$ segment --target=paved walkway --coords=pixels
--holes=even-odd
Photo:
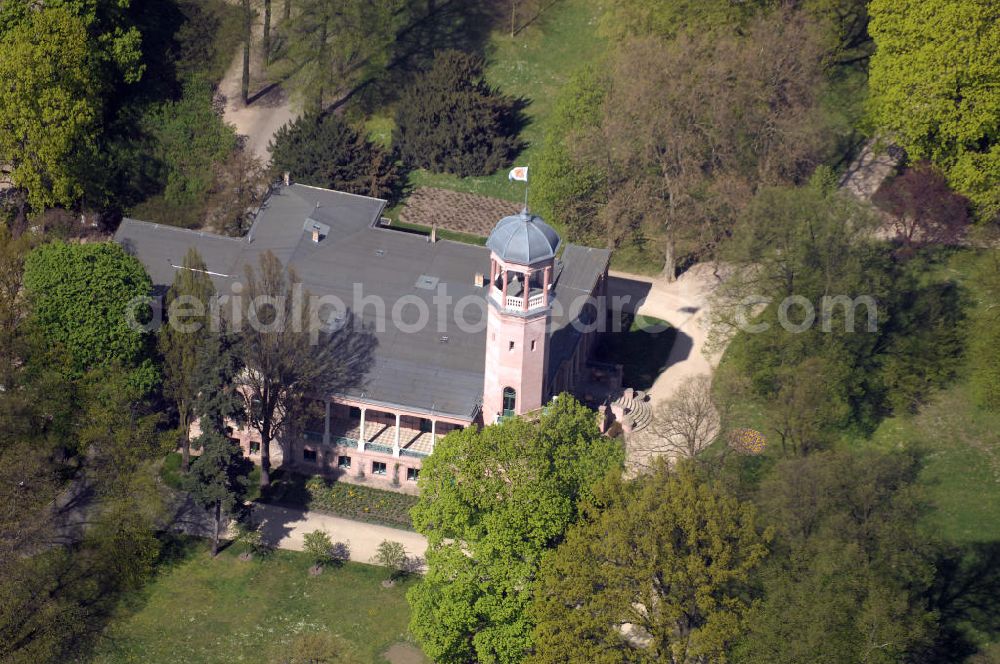
[[[286,507],[259,503],[254,506],[254,520],[265,520],[263,531],[265,541],[279,548],[298,551],[303,550],[303,535],[316,530],[325,530],[334,542],[350,542],[350,560],[370,564],[377,547],[384,539],[402,543],[408,555],[424,558],[427,547],[427,539],[415,532],[398,529],[341,518],[317,512],[304,511]]]

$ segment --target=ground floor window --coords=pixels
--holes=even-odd
[[[503,389],[502,402],[503,416],[508,417],[514,415],[516,407],[516,392],[513,388],[507,387]]]
[[[317,459],[317,454],[316,450],[307,448],[303,450],[303,461],[315,463]]]
[[[260,442],[256,441],[250,441],[249,445],[249,449],[251,454],[255,454],[260,453],[261,447]]]
[[[387,468],[386,463],[377,461],[372,463],[372,474],[384,476],[387,472]]]
[[[338,468],[349,469],[351,468],[351,457],[342,455],[338,457]]]
[[[411,468],[407,468],[406,477],[407,481],[417,481],[419,474],[419,469]]]

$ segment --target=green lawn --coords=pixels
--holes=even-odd
[[[508,95],[525,98],[529,103],[525,111],[529,121],[521,135],[528,147],[515,161],[519,165],[531,165],[546,133],[548,117],[561,86],[580,67],[601,57],[605,50],[605,41],[596,34],[596,21],[600,11],[600,4],[585,0],[558,0],[548,3],[539,19],[512,38],[502,28],[494,32],[486,48],[488,81]],[[479,194],[515,201],[524,200],[524,183],[507,181],[508,168],[503,168],[491,176],[462,178],[419,170],[410,174],[410,186],[428,186]],[[373,139],[384,143],[392,130],[392,120],[385,112],[369,118],[368,129]]]
[[[953,543],[1000,542],[1000,413],[983,411],[973,404],[967,384],[959,383],[940,393],[915,416],[892,417],[882,422],[868,443],[887,449],[915,449],[920,453],[924,464],[920,479],[934,508],[927,516],[927,528],[940,538]]]
[[[277,551],[265,560],[239,561],[237,551],[225,550],[213,561],[204,544],[189,545],[177,561],[164,566],[148,587],[126,606],[109,626],[92,661],[96,664],[141,663],[171,664],[270,663],[301,633],[329,632],[341,636],[354,651],[350,661],[379,663],[387,661],[381,656],[392,644],[411,643],[407,630],[409,611],[404,594],[413,580],[402,582],[391,588],[383,588],[384,569],[350,562],[339,568],[328,568],[316,578],[309,575],[310,558],[298,552]]]

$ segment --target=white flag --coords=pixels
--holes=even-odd
[[[514,167],[509,173],[508,179],[511,181],[519,181],[528,182],[528,167]]]

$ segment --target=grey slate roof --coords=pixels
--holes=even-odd
[[[531,214],[525,210],[519,214],[506,217],[500,220],[489,236],[486,246],[505,262],[527,265],[552,258],[560,246],[560,239],[557,233],[539,217]]]
[[[423,236],[377,226],[385,201],[298,185],[276,189],[262,208],[246,238],[230,238],[128,219],[123,221],[114,238],[142,261],[156,286],[165,291],[189,247],[198,248],[220,292],[228,294],[233,283],[242,279],[247,266],[257,266],[260,256],[268,250],[293,269],[311,294],[337,296],[367,323],[375,326],[376,345],[373,366],[361,383],[342,394],[368,403],[473,421],[481,403],[485,354],[486,289],[475,285],[475,274],[489,274],[489,249],[440,239],[432,244]],[[579,336],[569,324],[581,311],[572,301],[578,293],[588,294],[608,263],[609,251],[566,245],[556,277],[556,298],[568,303],[558,315],[553,314],[551,356],[567,357]],[[432,316],[429,324],[415,330],[399,329],[386,319],[397,306],[405,323],[415,323],[415,299],[424,303]],[[316,244],[306,218],[329,227],[329,232]],[[373,295],[386,304],[381,312],[373,302],[355,299]],[[451,302],[434,300],[442,289]],[[455,319],[460,311],[463,326]]]

